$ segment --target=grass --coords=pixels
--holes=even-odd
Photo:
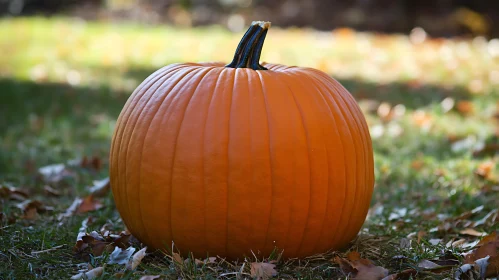
[[[447,250],[457,255],[463,250],[459,247],[445,248],[447,242],[464,238],[469,242],[478,239],[459,232],[498,207],[497,168],[482,176],[475,174],[484,162],[498,162],[497,151],[477,156],[480,146],[498,142],[498,123],[494,116],[499,111],[499,60],[497,46],[480,37],[472,40],[441,39],[415,43],[413,38],[401,35],[378,35],[341,30],[334,32],[272,28],[262,54],[263,61],[319,68],[340,80],[357,99],[367,118],[373,139],[376,181],[371,212],[358,239],[342,252],[335,252],[300,260],[281,261],[277,264],[278,278],[325,279],[343,277],[338,266],[330,261],[333,256],[354,250],[394,273],[415,266],[420,260],[440,258]],[[109,145],[116,118],[129,95],[142,80],[159,67],[173,62],[192,61],[228,61],[240,37],[216,27],[181,29],[124,24],[89,23],[67,18],[21,18],[0,20],[0,51],[5,54],[0,57],[0,184],[26,188],[31,197],[55,208],[33,220],[19,218],[13,224],[3,219],[0,224],[0,279],[66,279],[87,264],[73,257],[72,249],[82,221],[90,215],[96,219],[87,230],[97,230],[108,222],[117,230],[124,229],[110,194],[104,198],[104,208],[94,212],[72,216],[61,224],[56,217],[70,205],[75,197],[87,195],[91,182],[106,177]],[[172,279],[180,277],[189,279],[234,278],[249,274],[249,264],[221,262],[201,266],[175,263],[169,256],[155,254],[146,258],[136,271],[125,273],[124,279],[138,279],[145,274],[160,274]],[[50,197],[44,191],[45,182],[39,178],[38,167],[84,157],[97,156],[104,166],[98,170],[74,167],[75,174],[54,185],[61,193],[61,197]],[[21,215],[14,202],[2,198],[0,208],[4,216]],[[416,279],[434,279],[450,277],[452,270],[441,274],[420,273]],[[108,264],[101,279],[109,279],[123,267]],[[489,233],[499,229],[497,221],[474,228]],[[482,205],[481,211],[463,220],[457,217]],[[48,253],[33,254],[32,251],[46,250],[60,245],[64,246]],[[447,231],[433,229],[446,224],[445,218],[451,226]],[[401,248],[400,243],[412,239],[411,248]],[[94,265],[104,264],[105,256],[91,261]],[[430,239],[442,239],[441,243],[432,246]]]

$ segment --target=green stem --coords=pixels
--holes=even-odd
[[[250,68],[254,70],[268,70],[259,64],[260,57],[266,35],[270,26],[270,22],[255,21],[246,32],[239,43],[237,48],[232,62],[225,67],[234,68]]]

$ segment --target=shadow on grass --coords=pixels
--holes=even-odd
[[[74,87],[64,83],[38,83],[30,81],[2,78],[0,82],[0,140],[0,170],[14,170],[23,166],[25,161],[35,158],[37,162],[45,164],[89,153],[107,153],[114,123],[131,92],[116,90],[108,86],[91,87],[85,86]],[[408,109],[415,109],[437,103],[449,95],[458,100],[470,96],[464,89],[449,90],[434,86],[422,86],[417,88],[410,84],[394,83],[383,85],[356,80],[339,80],[358,100],[371,100],[393,104],[403,104]],[[432,135],[425,143],[412,145],[430,145],[429,151],[437,151],[436,157],[449,155],[443,147],[447,142]],[[154,72],[154,69],[139,69],[135,68],[125,73],[125,77],[141,81]],[[384,154],[391,154],[384,145],[380,145],[378,151]]]

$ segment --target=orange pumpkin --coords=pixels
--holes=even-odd
[[[372,146],[366,121],[354,99],[344,87],[324,73],[314,69],[271,64],[259,65],[260,52],[270,23],[254,22],[242,39],[236,51],[233,62],[225,66],[219,63],[190,63],[169,65],[152,74],[134,91],[120,114],[112,141],[110,160],[110,180],[117,208],[130,232],[148,246],[168,251],[173,244],[183,253],[192,253],[196,256],[216,255],[234,259],[253,253],[268,256],[274,249],[283,250],[284,257],[301,257],[343,247],[356,236],[364,221],[369,207],[374,182]]]

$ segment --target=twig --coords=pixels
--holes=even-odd
[[[63,245],[55,246],[55,247],[44,250],[38,251],[32,251],[31,254],[33,255],[49,252],[54,251],[61,248],[67,244],[61,244]]]

